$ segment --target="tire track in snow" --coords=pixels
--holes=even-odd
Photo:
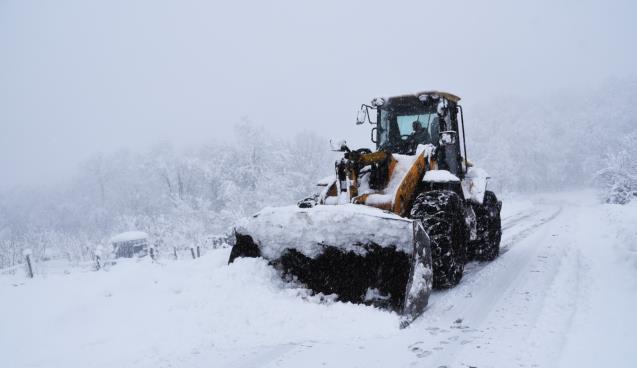
[[[502,219],[502,230],[503,232],[521,223],[522,220],[525,220],[534,216],[542,211],[538,209],[539,210],[534,210],[526,212],[522,212]]]
[[[519,217],[512,223],[510,223],[506,229],[503,226],[503,234],[500,247],[500,257],[507,253],[515,244],[525,239],[540,227],[556,218],[562,211],[562,207],[556,206],[551,214],[540,218],[530,224],[528,224],[516,232],[511,234],[505,232],[506,230],[523,224],[522,220],[530,218],[535,215],[542,214],[542,210],[536,210]],[[465,267],[463,278],[463,280],[466,280],[468,275],[475,274],[491,263],[489,262],[469,262]]]
[[[303,351],[312,347],[312,343],[306,343],[301,342],[297,343],[290,343],[267,346],[257,346],[251,349],[251,351],[244,353],[242,357],[228,365],[228,367],[241,368],[263,368],[273,366],[277,366],[287,357],[295,352]]]
[[[544,225],[559,216],[563,209],[561,206],[557,206],[557,208],[549,216],[540,218],[539,220],[530,225],[525,227],[521,230],[511,235],[505,234],[503,228],[503,236],[504,244],[501,243],[500,248],[500,254],[502,255],[509,251],[510,248],[517,243],[523,240],[533,233],[536,229]],[[541,211],[537,211],[536,214],[541,213]]]
[[[529,310],[524,315],[523,310],[532,308],[541,308],[543,299],[528,290],[517,292],[519,288],[525,289],[529,280],[536,284],[549,283],[559,268],[559,257],[550,258],[541,273],[530,266],[538,262],[546,262],[538,256],[545,248],[530,242],[523,244],[528,238],[542,240],[552,235],[535,232],[559,216],[563,207],[556,207],[552,212],[524,227],[520,231],[506,235],[501,251],[501,257],[490,263],[472,263],[462,282],[455,289],[432,295],[434,304],[418,325],[413,327],[417,330],[425,328],[431,335],[432,330],[444,332],[436,336],[439,345],[426,347],[422,343],[420,349],[429,353],[426,366],[441,367],[451,366],[466,349],[475,349],[475,353],[481,356],[488,352],[490,345],[501,341],[494,341],[492,335],[493,329],[512,329],[503,333],[512,335],[530,333],[529,327],[539,312],[533,313]],[[508,318],[512,325],[503,327],[499,324],[491,325],[494,319],[499,321]],[[534,274],[533,278],[528,277],[529,273]],[[514,318],[509,313],[515,313]],[[500,351],[507,350],[500,347]]]

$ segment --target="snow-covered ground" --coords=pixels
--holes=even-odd
[[[590,191],[508,198],[504,201],[502,256],[490,264],[470,263],[460,285],[449,291],[433,292],[427,312],[406,329],[398,330],[399,318],[395,314],[364,306],[340,303],[309,295],[305,290],[282,284],[273,270],[261,259],[241,259],[228,267],[229,249],[217,249],[196,260],[168,261],[158,264],[146,260],[123,263],[104,271],[41,276],[29,281],[22,276],[0,276],[0,367],[441,367],[637,367],[637,251],[637,202],[624,206],[599,204]]]

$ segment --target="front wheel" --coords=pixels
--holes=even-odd
[[[482,204],[471,204],[476,215],[477,225],[477,236],[476,240],[472,241],[469,246],[469,250],[472,259],[480,261],[491,261],[498,257],[502,232],[500,212],[501,210],[501,203],[493,192],[486,190]]]
[[[458,284],[462,278],[466,256],[466,250],[468,239],[468,230],[465,220],[465,212],[462,199],[455,192],[446,190],[435,190],[422,193],[416,197],[410,214],[412,218],[421,220],[424,228],[431,240],[433,268],[433,288],[449,288]]]

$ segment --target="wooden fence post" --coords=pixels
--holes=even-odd
[[[176,260],[178,260],[178,255],[176,247],[173,247],[173,252],[175,261]]]
[[[102,267],[101,261],[101,257],[103,250],[103,248],[101,244],[98,244],[96,247],[94,254],[95,254],[95,265],[96,271],[99,271]]]
[[[197,246],[197,257],[198,259],[201,255],[200,250],[200,246]]]
[[[28,272],[27,275],[29,278],[33,278],[34,277],[32,265],[31,263],[30,254],[26,254],[27,272]]]
[[[195,252],[193,247],[191,247],[190,250],[191,250],[191,254],[193,259],[197,259],[196,258]]]

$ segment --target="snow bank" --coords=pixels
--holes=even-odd
[[[615,233],[616,237],[615,243],[618,254],[617,258],[621,263],[626,262],[634,271],[637,275],[637,200],[624,205],[612,204],[606,204],[602,206],[604,209],[604,217],[608,218],[610,222],[614,224],[617,228]]]
[[[0,277],[0,313],[4,316],[0,325],[1,367],[13,367],[124,368],[187,367],[263,367],[268,361],[263,355],[276,347],[286,347],[307,342],[330,342],[343,343],[367,336],[395,334],[399,320],[397,315],[366,306],[331,302],[326,298],[311,295],[307,290],[283,283],[276,272],[262,259],[237,259],[231,266],[226,265],[230,249],[214,249],[196,260],[172,261],[161,264],[144,261],[121,262],[107,272],[103,271],[36,278],[25,283],[24,278]]]
[[[413,245],[413,236],[412,221],[379,209],[363,205],[344,204],[339,206],[321,205],[310,208],[299,208],[295,206],[278,207],[276,208],[268,207],[251,217],[242,219],[235,228],[240,234],[250,235],[259,246],[264,257],[268,259],[277,259],[286,248],[293,248],[307,256],[313,258],[319,255],[327,244],[346,250],[364,254],[366,250],[361,244],[374,243],[385,247],[394,246],[398,250],[411,254]]]

